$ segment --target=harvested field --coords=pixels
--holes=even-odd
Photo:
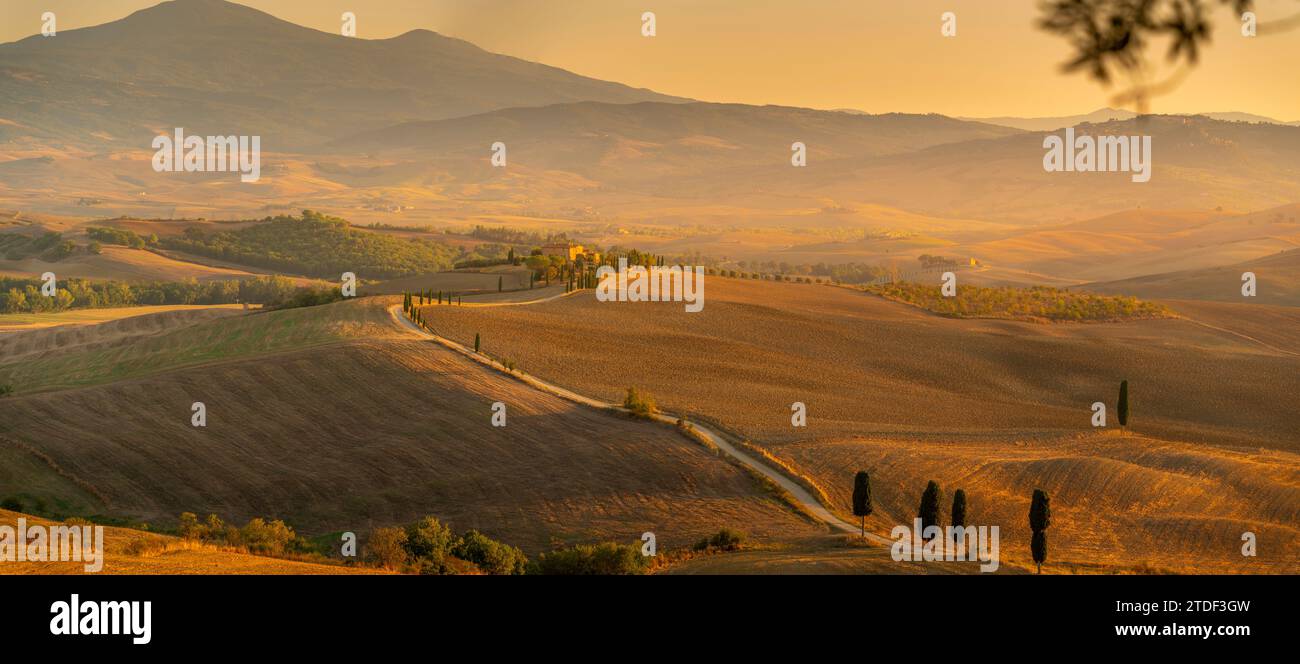
[[[967,494],[969,523],[1000,526],[1002,559],[1006,564],[1031,567],[1027,514],[1033,489],[1044,489],[1052,499],[1048,572],[1300,573],[1296,552],[1300,547],[1300,455],[1272,450],[1231,451],[1207,446],[1167,442],[1144,437],[1097,434],[1064,439],[995,441],[960,439],[913,441],[860,438],[792,442],[773,446],[775,455],[801,469],[826,490],[841,514],[851,514],[852,473],[865,468],[872,474],[876,509],[867,526],[885,535],[895,524],[911,524],[927,481],[936,480],[944,491],[943,523],[947,524],[952,492],[961,487]],[[1258,557],[1242,557],[1242,533],[1257,534]]]
[[[226,304],[222,305],[167,305],[107,308],[74,309],[57,312],[11,314],[0,314],[0,345],[2,345],[6,333],[63,326],[71,327],[102,324],[109,322],[155,314],[183,311],[216,310],[241,311],[243,307],[237,304]]]
[[[1120,380],[1130,380],[1134,430],[1168,440],[1297,450],[1297,414],[1300,410],[1300,358],[1234,335],[1185,320],[1152,320],[1098,324],[1037,324],[1008,321],[947,319],[863,293],[828,287],[709,278],[703,312],[686,314],[681,303],[599,303],[590,292],[537,305],[497,308],[444,307],[424,312],[436,331],[471,347],[478,332],[485,352],[515,361],[520,368],[559,385],[605,400],[620,402],[628,385],[646,390],[667,410],[692,414],[764,443],[863,434],[926,438],[947,434],[985,434],[1005,439],[1023,434],[1069,435],[1090,430],[1091,404],[1100,400],[1114,408]],[[790,427],[791,403],[807,404],[808,427]],[[1256,314],[1248,306],[1235,312],[1243,320]]]
[[[656,533],[660,548],[688,545],[723,526],[742,528],[758,539],[827,532],[797,515],[743,471],[670,428],[571,404],[474,364],[430,342],[394,339],[351,343],[208,365],[97,387],[0,399],[0,452],[14,456],[33,449],[46,459],[41,477],[0,477],[0,496],[24,491],[54,507],[61,499],[74,508],[154,522],[172,522],[181,511],[214,512],[239,523],[255,516],[279,517],[309,535],[347,530],[360,532],[433,514],[460,531],[474,528],[533,553],[558,545],[603,540],[638,541],[644,531]],[[208,427],[190,426],[191,404],[199,400],[207,405]],[[507,404],[508,427],[491,427],[492,403]]]
[[[391,295],[424,290],[451,292],[462,294],[497,294],[499,284],[505,291],[514,291],[528,288],[530,271],[526,268],[507,266],[499,266],[491,268],[444,272],[392,280],[365,286],[362,290],[371,293]]]
[[[359,337],[380,338],[398,335],[379,301],[364,299],[305,309],[245,313],[238,310],[219,309],[147,315],[89,327],[36,330],[0,336],[0,384],[10,384],[18,394],[103,383],[176,368],[240,357],[308,347]]]
[[[536,305],[490,309],[456,308],[424,312],[436,330],[466,344],[480,332],[485,353],[515,361],[521,369],[580,393],[616,401],[631,384],[653,395],[663,409],[696,417],[747,436],[829,492],[840,514],[846,516],[853,472],[871,470],[880,507],[872,528],[882,535],[913,516],[926,481],[934,478],[947,490],[963,488],[971,495],[973,523],[1001,526],[1009,563],[1027,565],[1025,522],[1031,490],[1042,487],[1054,496],[1053,559],[1056,571],[1295,572],[1300,495],[1297,417],[1300,407],[1300,359],[1278,349],[1287,337],[1272,335],[1275,346],[1183,319],[1097,324],[1040,324],[946,319],[847,289],[711,279],[702,314],[685,314],[680,303],[600,303],[586,294]],[[1092,401],[1106,401],[1115,428],[1115,397],[1120,379],[1131,381],[1132,435],[1095,431],[1090,424]],[[1240,556],[1241,534],[1250,530],[1274,548],[1254,559]],[[1267,320],[1251,318],[1265,309],[1239,308],[1231,314],[1249,326],[1266,327],[1285,312],[1271,311]],[[790,426],[791,403],[807,404],[808,427]]]

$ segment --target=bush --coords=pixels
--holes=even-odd
[[[379,528],[372,532],[369,540],[366,545],[366,552],[367,558],[377,565],[386,569],[396,570],[406,564],[408,558],[406,550],[407,536],[406,531],[400,528],[391,527],[387,528]]]
[[[637,546],[607,542],[593,545],[582,545],[541,555],[529,569],[531,574],[552,575],[636,575],[646,573],[650,560],[642,554]]]
[[[452,555],[459,559],[471,562],[487,574],[500,575],[524,574],[528,560],[520,549],[495,541],[474,530],[470,530],[457,540],[451,550]]]
[[[6,384],[0,384],[0,397],[10,396],[13,392],[13,388],[12,385]]]
[[[305,543],[298,538],[293,529],[280,520],[275,520],[268,522],[260,518],[253,518],[242,528],[238,531],[241,544],[253,552],[262,554],[277,555],[301,551],[305,549]]]
[[[0,509],[3,509],[16,512],[20,512],[24,509],[21,501],[15,497],[10,496],[3,499],[0,503]]]
[[[656,404],[653,398],[648,395],[642,395],[633,387],[629,387],[625,399],[623,406],[635,416],[642,418],[649,418],[657,412]]]
[[[432,516],[427,516],[406,527],[406,537],[405,548],[410,558],[417,561],[427,561],[436,565],[441,564],[448,555],[455,541],[455,537],[451,529]]]
[[[724,528],[719,531],[710,537],[704,539],[697,543],[694,548],[695,551],[735,551],[740,549],[745,538],[744,534],[730,529]]]

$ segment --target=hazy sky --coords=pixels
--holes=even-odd
[[[488,50],[554,65],[590,76],[702,100],[857,109],[873,112],[933,112],[965,116],[1077,114],[1106,106],[1113,91],[1079,74],[1061,75],[1058,65],[1070,55],[1066,42],[1035,28],[1038,0],[242,0],[245,4],[302,25],[338,33],[342,11],[356,12],[360,38],[387,38],[418,27],[469,40]],[[1289,121],[1300,120],[1300,31],[1250,39],[1241,37],[1238,19],[1216,1],[1214,41],[1205,52],[1202,64],[1180,88],[1153,101],[1152,112],[1245,111]],[[0,41],[10,41],[38,32],[41,12],[54,11],[63,30],[106,22],[157,3],[153,0],[0,0]],[[1297,0],[1256,0],[1261,21],[1300,12]],[[940,36],[940,15],[947,10],[958,14],[958,36],[950,39]],[[642,11],[657,13],[658,37],[642,38],[640,30]],[[1163,66],[1163,50],[1151,54]]]

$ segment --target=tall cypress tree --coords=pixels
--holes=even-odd
[[[954,493],[951,525],[955,527],[966,525],[967,504],[966,495],[963,489],[957,489]]]
[[[855,475],[852,499],[853,515],[861,517],[861,535],[865,539],[865,518],[872,513],[873,509],[869,476],[866,470],[860,470]]]
[[[476,332],[474,346],[475,353],[480,353],[480,343],[481,339],[480,334]]]
[[[1128,386],[1127,380],[1123,380],[1121,383],[1117,408],[1117,414],[1121,427],[1127,427],[1129,411]]]
[[[942,493],[940,487],[934,480],[929,481],[921,499],[918,516],[921,520],[922,538],[927,527],[939,525],[939,513],[942,500]]]
[[[1050,524],[1050,497],[1040,489],[1034,489],[1029,515],[1029,522],[1033,534],[1031,542],[1031,551],[1039,574],[1041,574],[1041,564],[1047,560],[1047,543],[1046,530]]]
[[[498,292],[502,292],[503,290],[503,277],[499,275],[498,282]]]

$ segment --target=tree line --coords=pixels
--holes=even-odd
[[[187,228],[180,237],[163,238],[160,243],[162,247],[231,262],[320,278],[335,279],[345,271],[372,278],[391,279],[450,269],[458,261],[498,258],[505,255],[505,248],[495,245],[483,245],[472,250],[464,250],[427,238],[403,238],[355,229],[343,219],[304,209],[300,217],[281,215],[236,230],[211,232],[195,227]]]
[[[237,280],[214,281],[201,283],[196,280],[131,283],[119,281],[94,281],[82,279],[70,279],[60,282],[53,297],[41,294],[41,280],[0,277],[0,313],[43,313],[76,309],[168,305],[210,305],[239,303],[260,304],[269,307],[313,306],[342,299],[338,288],[314,287],[299,287],[293,280],[277,275]]]

